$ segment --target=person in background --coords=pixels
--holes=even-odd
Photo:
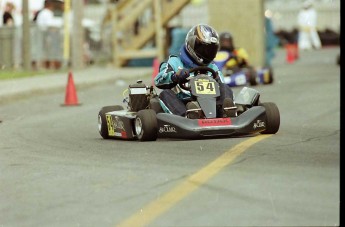
[[[277,36],[275,35],[271,18],[271,15],[265,15],[265,27],[266,45],[266,53],[265,66],[270,67],[271,67],[271,64],[272,60],[275,56],[275,49],[278,45],[279,44],[279,40]]]
[[[220,35],[220,51],[226,51],[230,54],[229,57],[228,61],[226,63],[225,67],[233,69],[247,67],[249,64],[249,56],[247,52],[244,48],[236,48],[234,42],[233,35],[229,32],[222,32]]]
[[[313,6],[313,1],[311,0],[307,0],[303,3],[303,7],[298,14],[297,20],[299,32],[298,35],[298,46],[300,50],[311,50],[312,48],[319,49],[321,48],[321,42],[318,34],[316,29],[317,21],[317,13]]]
[[[34,13],[34,16],[32,20],[35,24],[37,21],[38,16],[41,11],[45,8],[47,8],[47,4],[49,4],[46,2],[49,2],[45,0],[44,3],[44,4],[43,8],[40,9]]]
[[[3,25],[6,26],[14,26],[14,19],[12,13],[15,8],[14,4],[11,2],[7,2],[5,6],[5,9],[3,15]]]
[[[42,11],[43,9],[47,7],[47,1],[44,1],[44,7],[35,12],[33,16],[32,23],[34,26],[31,27],[31,34],[33,38],[31,40],[31,51],[32,63],[32,67],[35,71],[45,65],[42,63],[41,65],[41,63],[43,56],[42,57],[43,52],[42,48],[43,42],[43,32],[38,28],[37,24],[37,20],[38,16]],[[47,64],[49,63],[44,63]]]
[[[189,73],[188,70],[199,66],[206,66],[214,70],[218,75],[216,80],[219,82],[220,96],[217,102],[217,117],[232,117],[237,116],[236,109],[233,99],[233,92],[230,87],[224,84],[223,74],[213,62],[214,59],[219,49],[219,37],[217,32],[211,26],[204,24],[198,24],[190,29],[186,36],[184,45],[181,48],[178,56],[174,55],[170,55],[168,60],[160,65],[160,69],[159,72],[154,79],[155,86],[161,89],[163,89],[159,96],[161,101],[163,102],[162,107],[165,111],[173,114],[193,119],[201,118],[199,111],[200,107],[198,103],[190,100],[191,96],[190,92],[183,89],[179,86],[179,84],[188,82]]]
[[[57,0],[46,0],[44,5],[44,9],[41,10],[37,17],[36,23],[38,27],[38,31],[42,33],[42,48],[41,46],[43,61],[43,67],[47,69],[58,69],[61,67],[62,55],[62,40],[61,29],[63,25],[63,19],[60,17],[54,17],[54,7]]]

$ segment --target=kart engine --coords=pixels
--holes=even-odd
[[[149,106],[149,97],[148,90],[145,84],[143,84],[141,80],[138,80],[136,84],[129,85],[129,101],[128,106],[131,111],[135,111],[136,112],[140,110],[145,109]]]

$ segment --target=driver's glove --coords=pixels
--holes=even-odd
[[[219,84],[221,81],[219,74],[219,71],[216,72],[216,77],[214,78]]]
[[[171,76],[171,80],[176,83],[183,83],[187,82],[187,78],[189,77],[189,73],[187,69],[179,69],[176,73]]]

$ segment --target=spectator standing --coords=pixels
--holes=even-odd
[[[31,32],[31,37],[33,37],[31,40],[31,51],[32,63],[32,67],[34,70],[39,69],[42,65],[40,64],[42,60],[43,56],[42,57],[43,50],[42,46],[43,42],[43,32],[38,28],[37,24],[37,20],[38,16],[43,9],[46,8],[47,2],[48,1],[44,1],[44,6],[36,12],[35,11],[34,16],[32,20],[32,26],[30,30]]]
[[[272,22],[270,15],[266,15],[268,16],[265,16],[265,26],[266,44],[266,55],[265,64],[267,67],[271,67],[271,64],[272,60],[275,56],[275,49],[277,46],[279,42],[279,40],[277,36],[275,35]]]
[[[5,6],[5,9],[3,15],[3,25],[6,26],[14,26],[14,19],[12,13],[15,8],[14,4],[11,2],[7,2]]]
[[[313,6],[313,4],[312,0],[307,0],[303,3],[303,7],[298,14],[298,18],[297,21],[299,30],[298,37],[298,46],[300,50],[311,50],[312,48],[319,49],[321,48],[321,44],[319,36],[316,29],[317,21],[317,13]]]
[[[44,5],[44,9],[41,10],[37,17],[36,23],[37,23],[38,30],[42,35],[42,39],[41,48],[43,61],[42,63],[44,68],[49,69],[60,69],[62,62],[62,34],[61,34],[63,23],[63,19],[60,17],[54,17],[54,1],[58,0],[46,0]]]
[[[33,14],[35,15],[34,16],[32,21],[36,23],[37,22],[37,18],[40,12],[46,7],[47,1],[44,1],[44,7],[39,10]]]

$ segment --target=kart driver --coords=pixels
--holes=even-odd
[[[230,32],[222,32],[220,35],[220,50],[217,54],[214,60],[219,69],[223,72],[224,76],[232,76],[239,75],[244,73],[247,79],[245,80],[249,81],[253,78],[256,78],[258,76],[256,71],[254,67],[249,64],[249,57],[247,51],[243,48],[235,48],[233,37]]]
[[[233,92],[230,87],[225,84],[223,75],[216,65],[212,62],[216,55],[219,49],[219,36],[215,29],[208,25],[204,24],[198,24],[190,29],[185,38],[185,44],[180,48],[179,56],[170,55],[168,61],[161,63],[159,72],[154,79],[155,86],[161,89],[163,89],[159,96],[161,101],[161,105],[164,110],[173,114],[183,116],[194,119],[201,117],[201,113],[199,103],[190,100],[191,96],[190,92],[183,89],[178,84],[188,82],[189,75],[188,70],[199,66],[206,66],[214,70],[218,75],[217,81],[219,82],[220,96],[217,100],[217,117],[232,117],[236,116],[236,109],[233,100]]]
[[[243,48],[235,48],[234,44],[233,37],[230,32],[222,32],[220,35],[220,52],[217,53],[216,59],[220,57],[221,52],[224,51],[228,53],[228,59],[225,64],[225,67],[229,69],[240,68],[248,67],[249,65],[249,57],[247,51]]]

